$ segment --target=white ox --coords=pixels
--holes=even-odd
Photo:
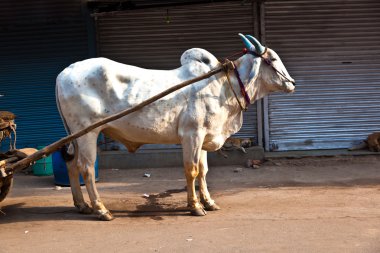
[[[112,220],[113,216],[102,203],[95,184],[94,167],[97,149],[97,138],[100,132],[124,144],[130,152],[136,151],[141,145],[150,143],[171,144],[182,144],[183,152],[183,161],[187,183],[188,205],[193,215],[201,216],[206,214],[206,210],[212,211],[220,209],[208,192],[206,181],[207,166],[207,151],[215,151],[221,148],[225,140],[240,129],[242,125],[242,109],[238,102],[244,105],[248,102],[241,93],[236,73],[229,71],[230,86],[225,72],[220,73],[174,92],[136,112],[102,126],[75,140],[67,149],[72,158],[67,164],[74,203],[81,213],[96,213],[101,220]],[[220,65],[217,59],[204,49],[188,49],[181,57],[181,66],[173,70],[150,70],[119,63],[103,58],[90,59],[75,63],[63,70],[57,78],[56,91],[57,104],[67,130],[72,133],[80,130],[99,120],[133,106],[181,82],[201,75]],[[239,34],[249,51],[234,62],[251,103],[274,91],[294,92],[294,82],[286,70],[279,57],[273,50],[264,48],[254,37]],[[79,173],[82,175],[91,201],[92,208],[88,206],[84,200],[79,181]],[[195,179],[199,179],[199,201],[195,189]],[[235,96],[231,88],[236,92]]]

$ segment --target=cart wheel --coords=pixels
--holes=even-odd
[[[0,202],[1,202],[5,199],[9,192],[11,188],[13,181],[13,175],[9,175],[9,176],[0,179]]]

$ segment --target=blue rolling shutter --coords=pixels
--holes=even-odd
[[[55,80],[58,73],[71,63],[88,57],[86,25],[82,14],[81,1],[75,0],[37,1],[27,5],[15,1],[7,0],[0,3],[2,14],[0,18],[0,91],[0,110],[7,110],[16,114],[17,134],[17,148],[42,146],[49,144],[66,135],[58,112],[56,108],[55,95]],[[3,142],[1,149],[6,150],[9,146]]]

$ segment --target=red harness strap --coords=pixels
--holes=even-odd
[[[241,79],[238,71],[233,61],[230,62],[232,63],[234,72],[239,84],[241,94],[245,100],[246,106],[243,108],[239,101],[239,103],[240,107],[245,111],[247,110],[248,106],[249,104],[250,106],[250,100],[249,96]],[[243,50],[228,57],[239,56],[239,57],[245,55],[249,51],[245,48],[243,48]],[[228,58],[225,59],[228,60]]]
[[[246,103],[245,110],[249,107],[247,106],[250,105],[250,100],[249,96],[241,79],[238,71],[235,65],[234,66],[234,72],[238,81],[240,87],[240,91],[242,95],[243,96]]]

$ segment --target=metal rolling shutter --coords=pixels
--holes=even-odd
[[[56,107],[55,96],[55,81],[57,74],[70,64],[88,56],[86,27],[81,11],[81,0],[38,1],[26,5],[22,2],[8,0],[0,3],[2,14],[0,18],[0,91],[0,110],[7,110],[16,114],[17,132],[17,148],[32,147],[47,145],[66,135],[63,125]],[[1,149],[7,149],[8,145],[4,142]]]
[[[222,59],[241,50],[243,45],[237,34],[240,32],[250,34],[254,34],[253,8],[251,3],[243,3],[239,1],[207,4],[189,5],[182,7],[159,8],[127,11],[97,16],[98,55],[124,63],[152,69],[171,69],[179,67],[181,54],[187,49],[197,47],[206,49],[217,57]],[[244,114],[244,125],[237,135],[242,137],[257,138],[257,128],[256,105],[251,105],[249,111]]]
[[[380,15],[380,2],[376,0],[340,0],[336,1],[318,0],[312,1],[295,0],[291,1],[265,1],[265,36],[266,44],[278,52],[291,75],[297,82],[296,92],[291,95],[276,94],[269,96],[268,102],[269,130],[269,150],[297,150],[346,148],[366,138],[368,134],[380,130]]]

